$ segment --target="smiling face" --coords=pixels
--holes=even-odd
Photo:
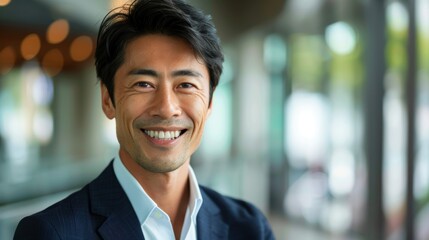
[[[125,50],[124,61],[117,71],[114,78],[114,94],[115,104],[113,104],[105,85],[101,84],[103,110],[106,116],[111,119],[115,118],[117,137],[120,144],[120,157],[124,162],[134,161],[146,170],[155,173],[164,173],[173,171],[188,162],[200,143],[205,122],[211,110],[211,105],[209,101],[209,74],[207,68],[202,60],[197,58],[191,46],[185,41],[179,38],[156,34],[140,36],[129,43]]]

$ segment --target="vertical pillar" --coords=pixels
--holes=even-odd
[[[415,0],[408,0],[409,22],[408,41],[407,45],[408,51],[407,50],[408,58],[408,65],[406,87],[407,113],[407,174],[406,197],[405,239],[414,239],[414,219],[415,213],[414,194],[413,190],[414,186],[415,151],[415,124],[416,102],[416,74],[417,62],[416,39],[416,21]]]
[[[269,138],[267,132],[269,109],[269,92],[270,86],[269,75],[264,67],[263,58],[263,44],[264,36],[257,33],[250,33],[237,41],[237,76],[234,83],[234,116],[233,131],[234,153],[240,162],[242,175],[241,194],[244,199],[251,199],[259,207],[264,210],[267,210],[268,203],[269,169],[268,144]]]
[[[281,215],[285,214],[283,204],[288,185],[288,165],[284,151],[285,121],[285,108],[286,94],[290,89],[290,82],[287,76],[287,48],[285,40],[282,36],[275,34],[265,37],[264,48],[264,61],[266,68],[269,72],[270,81],[269,108],[269,125],[268,129],[269,139],[269,146],[270,172],[269,176],[270,182],[270,210],[274,213]]]
[[[372,240],[376,240],[385,239],[385,218],[383,208],[383,189],[382,178],[383,174],[382,170],[383,164],[383,111],[384,79],[386,68],[385,52],[386,40],[386,36],[385,9],[384,0],[372,0],[367,2],[365,10],[366,18],[366,56],[365,60],[366,74],[364,93],[365,136],[364,137],[364,144],[367,163],[367,201],[365,235],[365,239]]]
[[[56,79],[55,96],[53,111],[55,124],[54,131],[54,138],[50,146],[50,151],[53,156],[62,156],[55,159],[59,161],[76,160],[80,160],[96,156],[100,156],[103,152],[102,147],[106,145],[103,143],[102,124],[102,113],[98,86],[94,77],[93,71],[86,70],[76,73],[65,75],[60,79]],[[103,150],[105,152],[111,150]]]

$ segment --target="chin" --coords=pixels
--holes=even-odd
[[[150,172],[157,173],[165,173],[172,172],[178,169],[183,166],[185,162],[180,163],[168,160],[162,159],[157,159],[150,161],[153,163],[142,162],[138,162],[139,165],[144,169]]]

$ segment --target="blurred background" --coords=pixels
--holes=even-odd
[[[192,164],[201,183],[228,195],[245,199],[260,207],[270,220],[277,239],[414,239],[429,240],[429,0],[208,0],[188,0],[212,16],[219,32],[226,57],[223,74],[214,98],[214,110],[207,124],[201,147],[193,157]],[[78,189],[98,175],[118,151],[114,122],[105,118],[101,110],[99,88],[94,68],[93,56],[97,31],[102,18],[109,10],[126,2],[119,0],[0,0],[0,239],[11,239],[17,223],[22,217],[43,209]]]

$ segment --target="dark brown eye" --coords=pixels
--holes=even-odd
[[[146,88],[151,88],[152,86],[150,83],[146,82],[138,82],[135,84],[137,87]]]
[[[191,88],[195,87],[193,84],[189,83],[182,83],[182,85],[181,83],[179,87],[182,88]]]

